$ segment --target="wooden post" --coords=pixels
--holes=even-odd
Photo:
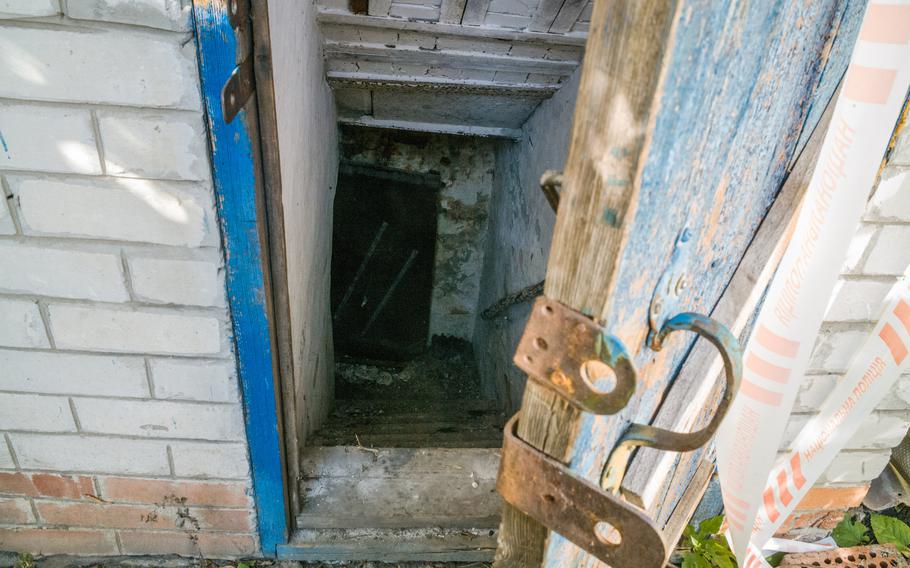
[[[661,0],[634,2],[609,2],[601,0],[595,3],[577,102],[570,150],[563,179],[563,186],[544,294],[582,312],[604,318],[613,285],[616,266],[634,214],[638,189],[637,174],[646,145],[667,47],[672,37],[677,4]],[[579,421],[579,412],[558,395],[529,381],[524,396],[518,434],[524,441],[558,459],[568,461]],[[495,567],[531,567],[543,562],[547,530],[518,511],[505,506]]]

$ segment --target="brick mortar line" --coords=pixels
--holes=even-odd
[[[870,274],[862,273],[845,273],[840,275],[838,279],[845,282],[868,282],[888,284],[894,284],[899,280],[900,276],[898,275],[887,275],[871,273]]]
[[[54,16],[28,16],[0,19],[0,27],[10,27],[56,31],[104,30],[121,32],[130,30],[137,34],[162,37],[184,38],[188,34],[194,34],[193,30],[173,30],[131,23],[113,22],[101,20],[81,19],[71,17],[62,13]]]
[[[3,434],[4,440],[15,469],[15,471],[19,472],[23,471],[21,467],[10,437],[9,438],[9,434],[4,432]]]
[[[218,245],[194,246],[167,245],[159,243],[150,243],[138,241],[123,241],[100,239],[92,239],[85,237],[77,237],[73,238],[22,234],[24,235],[0,235],[0,242],[11,242],[28,246],[39,246],[58,249],[63,248],[83,252],[97,252],[90,249],[94,247],[99,247],[99,251],[110,252],[109,249],[117,247],[127,247],[134,250],[127,253],[133,255],[141,254],[156,250],[167,251],[176,254],[186,252],[190,257],[182,258],[160,257],[166,260],[203,260],[192,256],[197,250],[201,254],[217,251],[220,257],[222,248]]]
[[[80,504],[101,507],[123,506],[140,507],[157,507],[162,509],[187,507],[190,511],[198,510],[222,512],[248,512],[253,510],[252,506],[249,507],[198,505],[165,502],[161,503],[113,501],[105,500],[101,502],[90,499],[71,499],[37,496],[24,496],[17,494],[0,494],[5,497],[10,496],[17,498],[27,498],[42,504],[50,504],[73,505]]]
[[[0,165],[0,174],[8,176],[21,177],[40,177],[65,178],[88,182],[96,181],[121,182],[125,180],[156,182],[192,186],[205,186],[206,193],[212,194],[213,186],[210,179],[200,180],[194,180],[175,178],[164,178],[132,176],[121,176],[109,174],[89,174],[74,172],[65,172],[30,169],[5,168]]]
[[[5,470],[0,468],[0,474],[7,473],[40,474],[46,474],[68,476],[95,476],[161,481],[176,483],[232,483],[244,485],[246,490],[252,491],[250,476],[239,478],[212,477],[208,476],[190,477],[183,476],[169,477],[161,475],[144,473],[140,474],[120,473],[114,473],[103,471],[69,470],[29,469]]]
[[[56,342],[53,336],[48,308],[46,302],[39,298],[33,298],[38,308],[48,343],[51,350],[56,349]]]
[[[878,218],[873,218],[863,217],[862,223],[866,225],[873,225],[879,227],[895,226],[904,227],[910,226],[910,220],[904,219]]]
[[[234,354],[232,350],[225,353],[213,354],[185,354],[134,352],[122,352],[98,350],[94,351],[71,349],[56,349],[7,346],[0,345],[0,351],[20,351],[24,352],[61,354],[82,355],[88,355],[129,358],[151,357],[157,359],[170,359],[184,361],[235,362]]]
[[[853,331],[859,330],[868,332],[875,328],[877,321],[868,320],[864,321],[823,321],[820,329],[820,333],[830,332]]]
[[[885,408],[881,409],[877,408],[873,410],[873,414],[899,415],[903,415],[910,419],[910,406],[905,409],[891,409]],[[820,414],[819,410],[814,412],[810,411],[797,410],[791,413],[791,416],[816,416]]]
[[[32,497],[28,497],[27,499],[29,503],[34,519],[35,524],[42,524],[43,520]]]
[[[851,273],[869,274],[865,272],[865,267],[872,252],[876,247],[882,231],[882,226],[873,224],[871,225],[875,227],[875,229],[859,258],[855,264],[855,266]]]
[[[227,307],[209,306],[200,306],[169,304],[158,304],[145,301],[132,301],[118,302],[88,299],[68,298],[30,293],[11,293],[0,290],[0,299],[21,300],[28,300],[59,305],[73,305],[87,307],[97,307],[114,311],[137,312],[131,307],[150,311],[144,313],[151,313],[172,314],[176,313],[187,315],[214,317],[226,323],[231,323],[226,313]]]
[[[73,420],[75,425],[76,431],[81,433],[83,430],[81,423],[79,419],[75,403],[71,397],[67,398],[69,408],[70,408]]]
[[[193,485],[218,484],[230,484],[243,486],[245,491],[252,491],[249,477],[245,478],[194,477],[183,477],[171,478],[164,475],[111,473],[95,471],[59,470],[37,469],[8,470],[0,469],[0,474],[12,474],[39,475],[46,474],[64,476],[81,476],[85,477],[94,476],[104,479],[119,478],[140,481],[159,481],[173,483],[184,483]]]
[[[155,387],[153,375],[150,362],[148,356],[143,359],[144,370],[145,368],[146,381],[149,393],[149,397],[152,399],[157,399],[155,392]]]
[[[123,283],[127,293],[130,303],[141,303],[137,298],[133,285],[131,272],[128,261],[127,256],[125,251],[121,249],[120,254],[120,259]]]
[[[46,238],[21,235],[2,235],[0,239],[0,246],[30,248],[36,248],[44,250],[113,256],[123,253],[128,259],[145,259],[180,262],[197,262],[217,265],[219,269],[223,267],[223,259],[220,248],[210,247],[189,248],[166,245],[156,245],[143,243],[127,244],[118,241],[104,242],[95,240]]]
[[[15,234],[13,235],[2,235],[8,237],[17,237],[23,234],[21,223],[18,217],[19,212],[15,202],[15,197],[4,176],[0,176],[0,196],[2,196],[8,212],[13,223]]]
[[[216,445],[240,445],[248,447],[245,437],[234,439],[223,439],[219,440],[204,438],[180,438],[169,436],[155,437],[87,430],[79,431],[48,431],[9,428],[2,431],[8,434],[16,434],[76,437],[96,438],[105,439],[155,441],[165,444],[176,443],[204,443]]]
[[[145,402],[176,403],[200,406],[241,406],[241,400],[231,401],[215,401],[180,399],[171,399],[152,397],[133,397],[87,394],[76,394],[64,392],[53,393],[9,390],[0,387],[0,396],[5,394],[33,396],[56,398],[89,399],[132,402]]]
[[[143,534],[148,533],[187,534],[187,529],[181,528],[168,529],[160,527],[151,527],[147,529],[139,528],[128,528],[78,525],[65,524],[35,523],[31,524],[13,523],[0,523],[0,530],[34,529],[41,530],[66,530],[89,531],[117,531]],[[242,536],[252,536],[252,532],[240,532],[232,530],[207,528],[190,531],[196,533]]]
[[[0,96],[0,104],[26,106],[51,107],[65,109],[76,109],[84,111],[89,110],[93,115],[95,111],[111,111],[119,113],[134,111],[150,111],[156,113],[192,114],[202,118],[203,111],[200,101],[199,108],[191,108],[167,106],[154,106],[146,104],[133,104],[90,101],[44,99],[34,99],[6,96]],[[0,29],[2,29],[3,20],[0,20]]]
[[[173,454],[172,449],[170,443],[166,447],[166,457],[168,465],[171,479],[176,477],[176,468],[174,462]]]
[[[107,165],[100,127],[100,125],[96,111],[94,108],[89,108],[91,128],[94,139],[102,175],[107,175]]]

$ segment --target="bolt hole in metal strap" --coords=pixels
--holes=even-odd
[[[626,406],[635,389],[636,372],[630,357],[619,340],[608,334],[590,318],[548,298],[541,297],[536,300],[513,362],[533,379],[557,391],[572,404],[585,411],[600,415],[614,414]]]
[[[738,341],[725,326],[699,314],[683,313],[668,320],[650,342],[652,349],[660,350],[667,336],[676,330],[694,331],[717,347],[724,362],[726,383],[723,397],[708,426],[696,432],[681,433],[635,423],[624,433],[607,463],[600,487],[577,476],[566,466],[520,440],[515,432],[518,414],[506,426],[501,467],[497,487],[504,500],[611,566],[659,567],[664,565],[668,551],[660,530],[643,511],[604,491],[617,493],[633,449],[642,445],[670,451],[691,451],[708,442],[723,419],[738,389],[741,372],[741,349]],[[555,301],[542,297],[537,300],[515,355],[515,363],[533,379],[557,391],[569,402],[583,410],[597,414],[613,414],[625,407],[634,392],[637,374],[630,357],[619,339],[605,333],[593,320]]]
[[[497,482],[497,489],[505,501],[551,530],[556,532],[609,565],[616,567],[659,568],[663,566],[669,551],[659,530],[643,511],[604,491],[597,485],[575,475],[566,466],[524,442],[515,433],[520,415],[515,415],[506,426],[500,470]]]
[[[608,459],[602,478],[602,487],[618,494],[631,454],[637,446],[646,446],[661,450],[679,452],[692,451],[704,445],[713,437],[730,407],[737,392],[742,374],[742,350],[739,342],[725,326],[705,316],[692,313],[682,313],[667,321],[653,339],[652,348],[656,351],[662,349],[665,338],[672,332],[682,330],[693,331],[714,345],[718,350],[723,360],[725,371],[725,390],[711,421],[703,428],[694,432],[680,433],[642,424],[632,424],[624,433]]]

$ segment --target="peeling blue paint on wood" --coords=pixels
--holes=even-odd
[[[271,335],[265,285],[264,245],[260,237],[265,222],[256,206],[256,162],[254,154],[255,133],[251,133],[246,110],[241,111],[230,124],[224,123],[221,99],[221,89],[236,67],[237,39],[230,23],[225,0],[194,0],[195,26],[201,83],[208,122],[215,191],[226,257],[226,278],[233,328],[235,352],[243,395],[246,428],[261,551],[264,555],[275,556],[277,545],[287,542],[286,490],[281,452],[281,434],[278,424],[278,408]]]
[[[827,69],[826,52],[832,32],[851,29],[858,2],[846,0],[740,2],[708,0],[682,2],[648,153],[642,171],[639,199],[627,243],[621,254],[613,299],[600,313],[607,314],[606,329],[623,340],[641,373],[640,389],[623,413],[612,417],[584,416],[579,425],[570,467],[592,481],[598,481],[609,452],[629,422],[650,423],[694,340],[689,336],[676,338],[659,354],[646,348],[647,312],[651,294],[670,257],[676,235],[687,225],[692,227],[694,261],[687,271],[693,280],[679,303],[681,311],[710,313],[784,181],[793,157],[801,148],[802,133],[812,129],[832,91],[823,74],[837,75],[835,68]],[[545,566],[601,566],[557,534],[550,538]]]

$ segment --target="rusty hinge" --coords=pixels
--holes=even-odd
[[[742,371],[740,344],[726,327],[708,317],[691,313],[682,313],[664,321],[649,343],[654,350],[660,350],[667,336],[676,331],[692,331],[709,341],[719,350],[725,366],[725,391],[712,419],[706,427],[695,432],[676,432],[643,424],[631,424],[620,437],[603,470],[599,487],[574,475],[566,466],[538,451],[516,437],[514,419],[507,425],[501,468],[497,486],[505,501],[610,565],[656,567],[662,566],[667,552],[658,530],[644,512],[620,500],[617,495],[631,454],[636,447],[647,446],[666,451],[691,451],[707,443],[719,427],[737,392]],[[533,380],[553,389],[569,402],[582,410],[598,414],[615,414],[626,406],[636,388],[637,373],[632,360],[621,341],[608,333],[592,319],[553,300],[543,297],[536,301],[513,360]]]
[[[611,566],[635,566],[645,568],[657,568],[662,567],[669,552],[660,531],[643,511],[603,491],[596,485],[574,475],[566,466],[527,444],[518,437],[515,431],[520,414],[510,420],[505,429],[502,460],[496,488],[505,501]]]
[[[251,98],[255,90],[254,73],[252,58],[248,57],[241,62],[234,70],[222,89],[222,104],[223,116],[225,123],[230,123]]]

